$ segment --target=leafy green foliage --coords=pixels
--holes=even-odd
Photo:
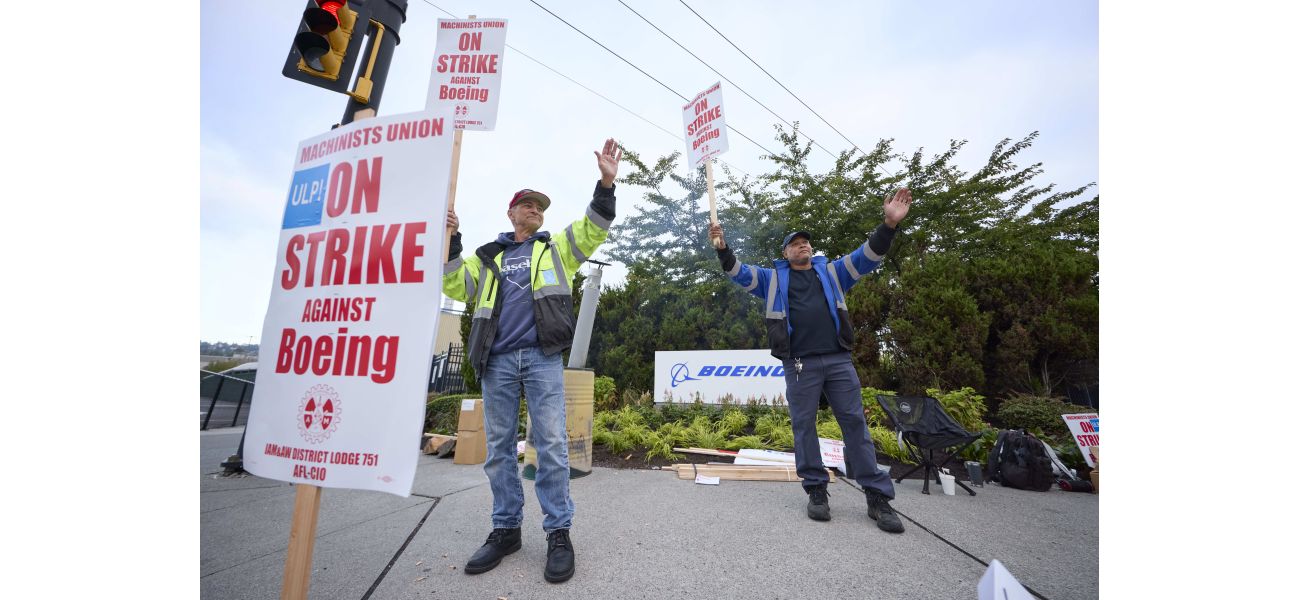
[[[841,440],[843,439],[843,434],[840,426],[830,409],[822,409],[818,411],[816,419],[816,430],[818,437],[823,438]]]
[[[424,423],[424,432],[445,435],[454,435],[458,427],[461,400],[469,398],[480,398],[479,394],[464,394],[444,395],[440,396],[434,393],[429,393],[426,399],[426,411]]]
[[[597,376],[594,381],[593,398],[593,409],[597,411],[614,409],[618,407],[618,398],[615,380],[611,377],[605,376]]]
[[[1027,395],[1015,395],[1003,401],[996,414],[997,419],[1006,428],[1030,430],[1050,443],[1057,443],[1070,440],[1069,429],[1060,415],[1084,412],[1090,412],[1091,409],[1068,403],[1058,398]]]
[[[944,411],[960,424],[963,428],[972,433],[978,433],[991,427],[985,420],[986,408],[983,397],[970,387],[964,387],[959,390],[948,392],[933,388],[926,390],[927,395],[938,400]]]
[[[870,434],[878,454],[890,457],[896,461],[908,464],[916,464],[906,450],[899,446],[896,432],[891,428],[880,426],[869,427]]]

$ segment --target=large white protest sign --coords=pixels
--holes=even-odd
[[[270,302],[263,328],[257,378],[244,444],[244,468],[260,477],[326,487],[368,489],[409,496],[417,460],[441,287],[443,225],[453,129],[450,110],[359,120],[299,144],[282,224]]]
[[[1062,416],[1087,463],[1089,467],[1096,467],[1095,460],[1089,448],[1099,446],[1099,415],[1095,413],[1087,413],[1085,414],[1068,414]]]
[[[734,400],[743,403],[753,398],[768,405],[779,396],[784,403],[785,386],[784,371],[781,361],[773,357],[768,350],[720,350],[716,351],[655,351],[655,401],[693,402],[697,399],[707,404],[719,403],[724,396],[731,395]]]
[[[722,105],[722,96],[719,82],[699,94],[689,103],[683,107],[683,121],[690,168],[695,169],[706,160],[725,152],[728,148],[728,140]]]
[[[507,19],[473,19],[459,20],[439,19],[434,57],[426,103],[426,110],[434,110],[436,106],[447,105],[453,110],[456,129],[491,131],[495,128],[500,90],[507,24]]]

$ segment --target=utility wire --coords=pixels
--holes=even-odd
[[[795,126],[743,89],[684,46],[645,17],[621,0],[617,0],[627,9],[665,36],[679,47],[731,85],[797,132]],[[828,150],[805,132],[804,136],[819,148],[835,159],[836,155]]]
[[[717,29],[683,0],[678,0],[689,10],[737,50],[777,83],[804,106],[844,139],[857,150],[863,152],[861,149],[802,100],[762,67],[748,55]]]
[[[665,133],[676,141],[682,141],[681,136],[666,129],[594,90],[560,72],[507,43],[506,47],[578,86]],[[458,19],[462,18],[434,4],[429,0],[424,0],[425,3],[453,18]],[[716,159],[720,163],[746,176],[750,175],[745,171],[720,159]]]
[[[557,15],[535,0],[529,0],[534,4],[596,44],[653,80],[680,98],[684,101],[689,101],[686,97],[647,73],[632,63],[590,36],[583,31]],[[778,156],[731,125],[727,125],[728,128],[746,139],[766,152],[770,156]]]

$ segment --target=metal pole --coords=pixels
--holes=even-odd
[[[595,314],[599,298],[602,267],[610,264],[592,260],[587,261],[597,266],[585,282],[583,293],[583,299],[579,311],[572,348],[570,352],[569,368],[585,368]]]
[[[374,68],[371,77],[373,85],[367,103],[362,103],[350,97],[340,124],[346,125],[353,122],[355,113],[368,108],[377,111],[379,106],[395,46],[400,43],[399,28],[406,19],[407,0],[370,0],[367,4],[370,9],[369,18],[383,24],[385,30],[376,55]],[[366,63],[373,50],[374,36],[377,30],[372,26],[368,26],[369,39],[363,52],[360,56],[358,62],[361,66],[360,70],[364,74]]]

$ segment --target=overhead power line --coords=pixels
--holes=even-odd
[[[506,47],[587,91],[661,131],[678,142],[682,141],[681,135],[673,132],[651,121],[633,110],[629,109],[587,86],[579,82],[507,43]],[[429,0],[424,0],[425,3],[447,15],[452,18],[459,19],[463,18],[448,11],[434,4]],[[748,177],[747,172],[717,158],[719,163]]]
[[[757,99],[699,57],[634,9],[621,0],[617,0],[626,8],[662,34],[698,61],[745,95],[765,109],[771,114],[797,132],[795,126]],[[804,132],[804,137],[832,157],[837,156],[828,150]]]
[[[710,23],[683,0],[678,0],[689,10],[749,60],[798,101],[850,144],[856,149],[862,152],[862,150],[831,124],[783,84],[773,76]]]
[[[560,17],[535,0],[529,0],[534,4],[546,12],[567,25],[591,41],[620,59],[656,82],[683,100],[689,102],[688,98],[647,73],[642,69],[607,47],[564,19]],[[772,152],[742,132],[731,125],[727,125],[728,128],[760,148],[766,152],[769,156],[777,156]]]

